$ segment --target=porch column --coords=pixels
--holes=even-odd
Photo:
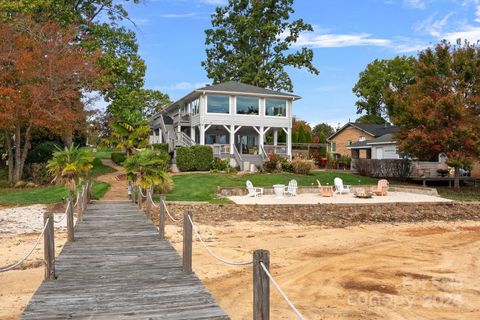
[[[264,128],[265,127],[261,126],[259,128],[259,149],[261,145],[262,149],[264,145]],[[259,153],[260,155],[260,150]]]
[[[200,139],[199,144],[201,145],[205,145],[205,126],[204,124],[200,124],[199,127],[200,135]]]
[[[181,132],[181,127],[179,124],[177,127],[177,132]]]
[[[277,146],[278,142],[278,132],[276,128],[274,128],[273,131],[273,145],[276,146]]]
[[[161,128],[159,128],[158,131],[159,135],[158,133],[158,143],[163,143],[163,134]]]
[[[234,125],[230,125],[230,131],[229,129],[230,136],[229,134],[230,148],[230,154],[233,155],[234,153],[235,134],[235,127]]]
[[[286,137],[287,143],[287,154],[290,160],[292,157],[292,136],[291,138],[292,129],[293,128],[289,127],[287,129],[287,139]]]
[[[193,126],[191,126],[190,129],[190,137],[193,141],[197,141],[195,140],[196,138],[196,128]]]
[[[151,130],[153,131],[153,134],[151,139],[150,144],[156,144],[156,129]]]

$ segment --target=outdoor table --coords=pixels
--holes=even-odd
[[[277,199],[283,199],[284,197],[285,185],[281,184],[275,184],[277,185],[273,185],[274,191],[276,196],[274,197]]]

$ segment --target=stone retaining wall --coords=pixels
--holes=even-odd
[[[169,213],[177,217],[181,217],[185,211],[192,211],[194,221],[206,224],[217,225],[222,222],[229,221],[282,221],[310,225],[321,225],[337,227],[343,227],[352,225],[376,223],[387,223],[430,221],[480,220],[480,203],[414,203],[362,204],[329,204],[307,205],[254,205],[220,204],[173,202],[167,202]],[[158,208],[153,215],[154,222],[158,225]]]
[[[438,196],[437,190],[434,188],[429,188],[417,186],[393,185],[389,187],[389,191],[396,192],[407,192],[427,195]],[[217,187],[216,192],[218,194],[225,197],[234,196],[240,196],[247,195],[247,190],[243,187]],[[297,190],[297,194],[310,193],[318,193],[318,186],[310,187],[299,186]],[[360,188],[370,188],[376,186],[368,185],[355,185],[351,187],[352,192],[355,192],[355,189]],[[274,193],[273,187],[264,187],[264,195],[273,195]]]

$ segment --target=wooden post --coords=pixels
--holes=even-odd
[[[142,209],[142,199],[141,188],[142,187],[138,186],[138,205],[139,209]]]
[[[55,254],[54,231],[54,217],[52,213],[45,212],[43,216],[44,218],[44,225],[47,224],[44,233],[44,253],[45,273],[44,277],[45,281],[54,280],[55,278]]]
[[[261,261],[269,271],[269,250],[255,250],[253,254],[253,320],[268,320],[269,318],[270,304],[269,306],[270,281],[267,275],[260,264]]]
[[[86,195],[85,188],[82,188],[79,199],[78,204],[79,208],[78,213],[78,217],[77,217],[79,222],[82,221],[83,221],[83,217],[85,202],[84,197],[85,199]]]
[[[189,218],[193,217],[192,216],[191,212],[184,212],[183,219],[183,272],[188,273],[192,273],[192,225]]]
[[[67,241],[71,242],[74,241],[74,214],[73,216],[74,210],[74,193],[72,190],[69,195],[69,198],[67,206],[68,206],[67,217],[66,216],[67,222]]]
[[[146,213],[147,219],[151,220],[151,206],[152,208],[151,199],[151,193],[150,189],[147,189],[146,206]]]
[[[165,206],[164,204],[165,196],[161,195],[160,197],[159,214],[159,234],[161,240],[165,239]]]

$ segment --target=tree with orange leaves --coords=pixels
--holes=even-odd
[[[391,116],[394,123],[400,125],[401,129],[397,137],[400,151],[423,160],[427,160],[441,153],[447,156],[447,164],[455,168],[455,175],[454,186],[459,188],[459,168],[470,168],[473,161],[480,159],[480,46],[469,44],[453,46],[446,42],[442,42],[434,48],[429,48],[419,53],[414,66],[414,82],[407,87],[406,94],[402,93],[390,92],[390,96],[395,100],[396,109]]]
[[[21,179],[25,162],[30,146],[32,131],[39,128],[45,128],[59,135],[77,128],[85,121],[85,110],[84,99],[87,92],[96,89],[97,78],[101,75],[101,70],[95,63],[97,56],[87,54],[83,48],[75,42],[75,28],[63,28],[55,23],[40,23],[34,22],[27,18],[20,18],[15,20],[0,21],[0,128],[3,132],[8,155],[9,181],[15,183]]]

